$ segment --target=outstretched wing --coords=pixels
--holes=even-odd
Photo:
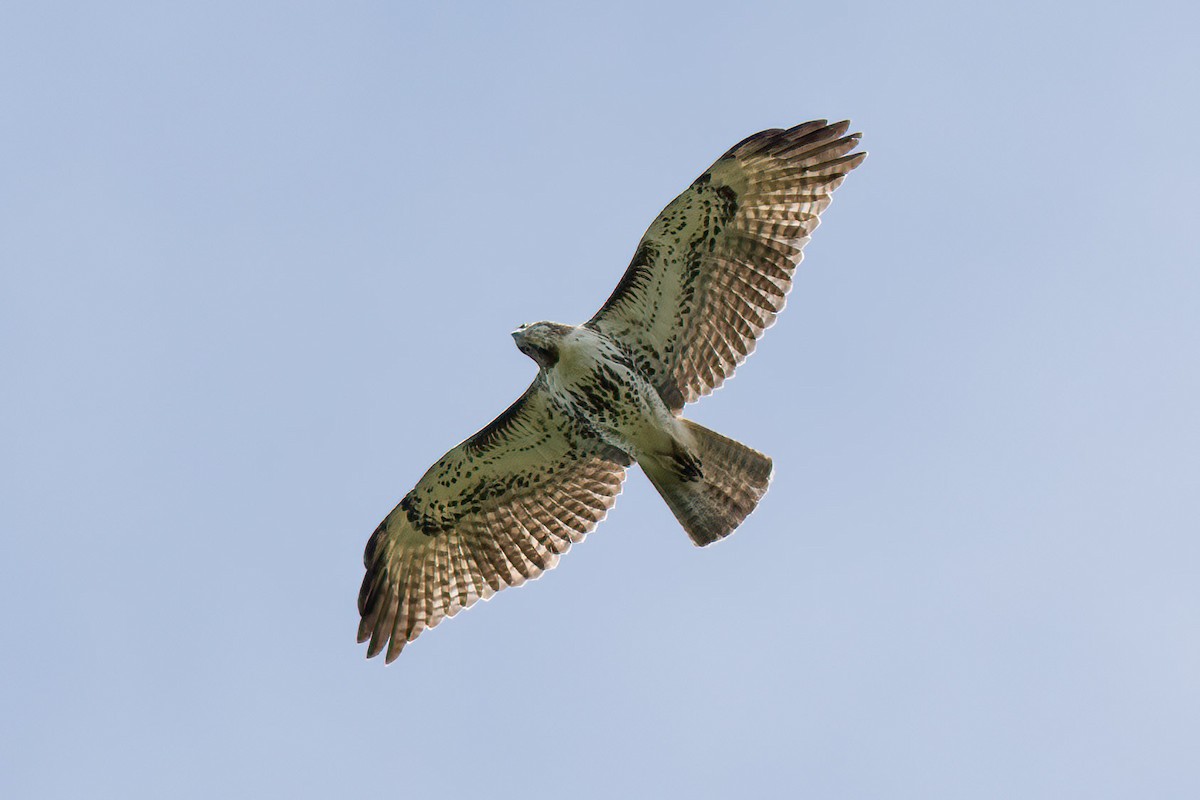
[[[620,492],[628,456],[578,431],[573,420],[550,405],[539,376],[521,398],[489,425],[442,457],[377,528],[368,542],[364,557],[366,572],[358,602],[361,619],[357,641],[370,641],[367,657],[374,657],[387,645],[386,662],[394,661],[406,643],[450,616],[508,586],[517,586],[554,567],[573,542],[579,541],[602,520]]]
[[[675,411],[718,388],[753,350],[758,339],[783,308],[802,251],[837,185],[865,158],[865,152],[852,153],[860,134],[846,135],[848,121],[829,125],[820,119],[787,130],[771,129],[748,137],[725,154],[659,214],[642,239],[628,269],[611,297],[587,325],[632,347],[666,403]]]

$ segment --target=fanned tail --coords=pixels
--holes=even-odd
[[[755,450],[687,420],[680,420],[689,434],[691,451],[662,456],[643,456],[639,463],[695,544],[704,547],[727,536],[752,512],[767,490],[773,470],[771,459]]]

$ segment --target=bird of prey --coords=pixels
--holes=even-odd
[[[596,527],[616,501],[628,466],[639,464],[696,545],[705,546],[731,534],[765,494],[774,468],[769,457],[679,416],[684,406],[717,389],[754,350],[757,340],[782,309],[803,250],[837,186],[865,157],[847,123],[819,121],[754,134],[731,148],[662,211],[644,235],[615,291],[591,319],[577,326],[548,322],[524,325],[512,333],[518,348],[538,364],[538,373],[525,393],[496,419],[436,462],[370,536],[364,555],[366,573],[358,598],[360,643],[369,640],[368,658],[386,649],[387,664],[424,631],[506,587],[520,585],[554,567],[562,554]]]

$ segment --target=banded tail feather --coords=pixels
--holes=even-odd
[[[665,456],[642,456],[639,463],[696,546],[705,546],[724,538],[734,531],[754,509],[766,492],[773,472],[772,462],[769,457],[747,446],[690,421],[680,419],[691,440],[686,460],[699,462],[699,477],[676,453]]]

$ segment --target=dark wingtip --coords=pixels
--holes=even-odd
[[[842,120],[827,126],[827,129],[838,132],[835,134],[840,137],[844,135],[849,129],[851,123],[850,120]]]
[[[383,635],[378,628],[375,633],[371,638],[370,644],[368,645],[367,658],[373,658],[383,651],[384,647],[387,643],[388,637]]]
[[[824,119],[816,119],[793,126],[785,131],[785,135],[797,135],[821,129],[828,125],[828,120]]]

